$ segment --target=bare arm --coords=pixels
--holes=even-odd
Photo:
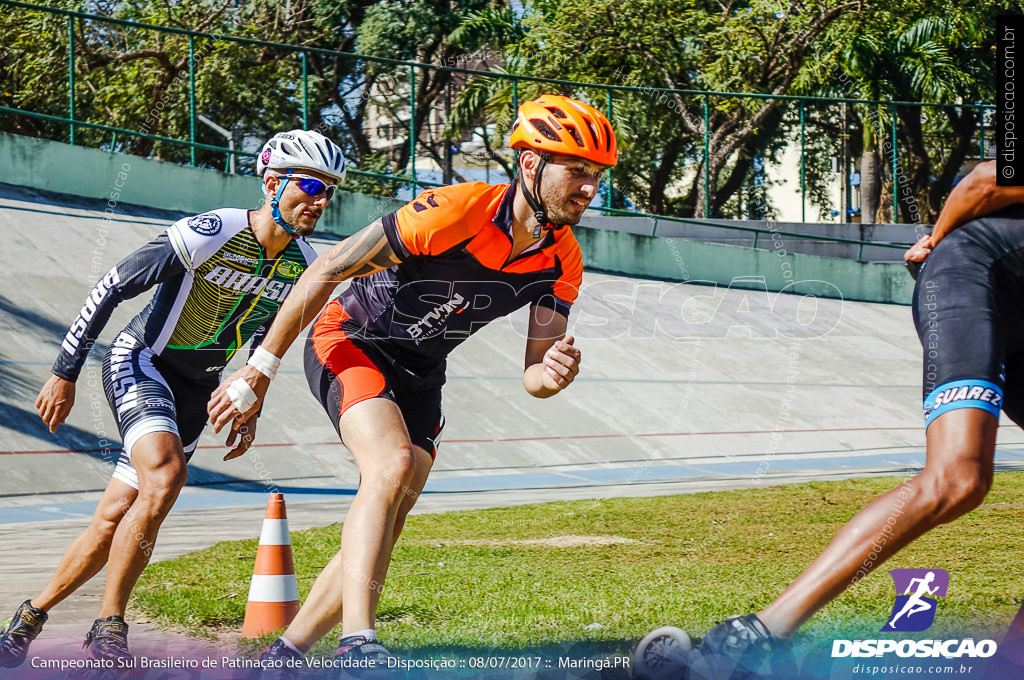
[[[324,306],[340,281],[368,275],[400,263],[389,245],[381,221],[376,221],[319,256],[302,275],[278,312],[261,346],[275,356],[282,357],[302,330],[308,325]],[[248,416],[258,411],[271,381],[263,374],[248,364],[218,386],[208,404],[208,413],[215,432],[219,432],[224,425],[233,420],[238,424],[244,423]],[[239,414],[226,391],[228,386],[236,380],[245,380],[257,395],[256,403],[243,414]]]
[[[524,387],[530,395],[540,398],[548,398],[569,386],[578,373],[581,356],[580,350],[573,346],[574,338],[565,338],[567,319],[564,315],[545,307],[535,306],[530,309],[529,337],[527,339],[523,380]]]
[[[904,258],[910,262],[923,262],[936,244],[955,229],[970,221],[995,212],[1015,203],[1024,202],[1024,187],[1002,187],[997,185],[997,161],[988,161],[979,164],[953,188],[937,220],[931,235],[924,236],[905,253]]]
[[[377,221],[338,244],[322,255],[304,272],[278,312],[261,345],[276,356],[282,357],[302,330],[308,325],[324,306],[339,283],[350,278],[366,276],[399,263],[388,242],[381,222]]]
[[[974,219],[990,214],[1015,203],[1024,202],[1024,187],[1005,187],[997,186],[997,161],[987,161],[976,166],[951,192],[937,220],[932,235],[933,246],[954,229]]]

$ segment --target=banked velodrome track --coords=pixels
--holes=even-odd
[[[524,343],[521,317],[491,324],[451,355],[444,401],[447,424],[437,463],[417,510],[428,512],[568,499],[655,495],[854,476],[903,474],[925,460],[920,404],[921,354],[908,307],[814,299],[693,284],[670,284],[588,272],[571,322],[584,358],[580,377],[570,390],[548,401],[529,398],[520,385]],[[76,406],[67,424],[51,436],[32,406],[68,326],[95,280],[121,257],[153,237],[175,217],[171,214],[121,206],[114,220],[104,221],[102,203],[34,192],[0,184],[0,223],[5,243],[0,292],[0,464],[0,612],[4,616],[40,588],[73,536],[84,527],[117,455],[118,439],[99,381],[99,361],[110,339],[146,301],[145,296],[122,304],[103,333],[80,380]],[[163,559],[221,541],[258,535],[269,484],[284,490],[292,529],[339,522],[356,488],[357,473],[328,419],[305,385],[299,352],[292,349],[272,389],[259,425],[257,446],[248,455],[225,464],[220,438],[207,431],[193,460],[189,483],[162,531],[153,559]],[[97,611],[102,575],[56,609],[35,649],[41,652],[80,640]],[[1024,469],[1024,435],[1004,421],[997,460],[999,469]],[[133,647],[141,653],[162,654],[183,640],[142,626],[133,626]],[[686,241],[667,242],[685,273]],[[320,252],[331,243],[315,241]]]

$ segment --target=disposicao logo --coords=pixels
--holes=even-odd
[[[948,589],[949,573],[941,569],[896,569],[890,571],[897,593],[892,610],[881,632],[919,632],[928,629],[934,622],[938,602],[937,597],[946,597]],[[895,640],[834,640],[831,657],[880,657],[893,652],[900,657],[988,658],[997,652],[997,643],[992,640],[976,640],[969,638],[961,640],[915,640],[911,639]]]
[[[946,597],[948,589],[949,573],[942,569],[908,569],[891,569],[890,574],[894,581],[897,595],[888,621],[880,631],[920,632],[928,629],[934,622],[938,601],[935,597]]]

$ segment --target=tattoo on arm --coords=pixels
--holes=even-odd
[[[343,279],[368,275],[400,263],[387,240],[382,224],[379,220],[347,239],[336,247],[337,251],[330,257],[328,274]]]

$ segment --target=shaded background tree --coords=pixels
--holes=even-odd
[[[777,4],[760,0],[744,3],[722,3],[697,0],[642,0],[623,4],[614,0],[544,0],[533,3],[517,39],[510,30],[496,35],[513,37],[514,42],[498,43],[512,55],[505,67],[512,73],[647,88],[627,95],[616,95],[614,119],[622,140],[623,160],[612,179],[638,208],[678,215],[705,215],[705,183],[712,189],[707,213],[718,216],[732,195],[744,185],[754,159],[763,156],[770,136],[763,134],[781,124],[782,100],[717,97],[710,99],[710,156],[705,167],[703,100],[699,97],[651,92],[650,88],[713,90],[776,95],[787,93],[798,75],[811,44],[839,15],[861,11],[859,2]],[[461,110],[463,121],[475,121],[481,114],[496,122],[507,108],[507,83],[492,80],[489,96],[474,99],[484,110]],[[564,91],[603,108],[602,94],[579,88]]]
[[[410,106],[408,68],[373,62],[365,56],[441,64],[475,47],[470,39],[455,47],[447,37],[470,13],[489,6],[481,0],[462,2],[415,0],[381,3],[364,0],[274,0],[173,3],[151,0],[91,2],[73,1],[60,7],[151,24],[347,53],[339,54],[309,53],[307,88],[303,91],[301,56],[297,50],[268,46],[253,46],[212,38],[195,38],[196,110],[235,133],[238,142],[261,140],[276,131],[302,125],[304,100],[310,125],[334,137],[357,164],[383,173],[401,173],[409,163],[408,135],[383,150],[370,141],[383,115],[395,129],[408,130]],[[75,18],[76,119],[178,139],[190,138],[188,36]],[[67,23],[64,17],[20,9],[0,15],[0,27],[10,38],[0,48],[0,100],[5,106],[58,116],[68,116],[67,65]],[[118,136],[84,127],[77,130],[80,143],[186,163],[191,155],[187,148],[146,137]],[[423,69],[417,73],[414,128],[417,141],[427,133],[428,116],[451,79],[451,71]],[[3,124],[8,131],[67,141],[67,125],[25,117],[12,117]],[[198,164],[225,168],[225,153],[199,150]],[[196,126],[196,140],[223,147],[225,139],[204,125]],[[441,157],[429,139],[418,145],[418,152]]]
[[[764,167],[779,164],[799,137],[797,108],[783,94],[943,103],[941,110],[902,105],[895,109],[900,169],[908,177],[920,220],[933,220],[954,180],[978,149],[980,116],[963,105],[992,100],[992,30],[996,14],[1022,5],[992,0],[955,4],[948,0],[913,0],[896,6],[850,0],[776,1],[761,0],[535,0],[523,6],[495,0],[255,0],[208,0],[174,4],[163,0],[64,0],[64,7],[150,23],[315,48],[308,56],[305,89],[300,52],[289,47],[243,45],[215,38],[196,38],[196,110],[232,131],[237,144],[252,147],[274,131],[308,123],[337,140],[361,169],[388,175],[406,174],[414,155],[443,168],[445,181],[466,179],[451,163],[451,145],[472,135],[482,137],[485,155],[512,176],[511,156],[503,150],[517,102],[554,89],[607,108],[606,92],[581,85],[556,85],[491,77],[504,74],[635,87],[614,95],[613,119],[621,141],[621,164],[611,175],[611,205],[671,215],[735,217],[745,213],[744,191],[765,179]],[[76,100],[78,118],[178,139],[189,139],[188,37],[76,19]],[[892,219],[892,163],[880,156],[891,120],[889,106],[808,104],[804,111],[809,130],[805,162],[808,196],[823,219],[832,215],[833,158],[860,158],[865,221]],[[66,19],[19,9],[0,14],[0,103],[62,117],[68,113]],[[185,146],[79,128],[79,142],[179,162],[191,159]],[[12,115],[1,124],[5,130],[66,141],[65,124]],[[351,176],[350,187],[369,192],[393,192],[394,184]],[[225,167],[225,153],[200,149],[199,165]],[[199,124],[195,139],[214,146],[225,142],[216,132]],[[657,88],[735,93],[705,97]],[[414,72],[389,60],[410,60],[427,66]],[[446,67],[471,65],[482,72],[466,75]],[[903,222],[915,219],[908,205],[900,203]]]
[[[811,95],[946,104],[942,107],[896,106],[897,138],[896,158],[900,172],[905,174],[915,201],[900,200],[901,221],[933,222],[967,159],[979,155],[980,111],[962,105],[989,102],[994,98],[993,44],[995,16],[1010,6],[1005,3],[981,2],[958,4],[925,0],[893,5],[880,5],[856,17],[844,17],[826,31],[816,49],[817,55],[798,83],[797,92]],[[859,159],[862,217],[863,222],[892,221],[892,150],[883,147],[891,134],[892,107],[864,104],[851,107],[850,120],[855,130],[849,152]]]

